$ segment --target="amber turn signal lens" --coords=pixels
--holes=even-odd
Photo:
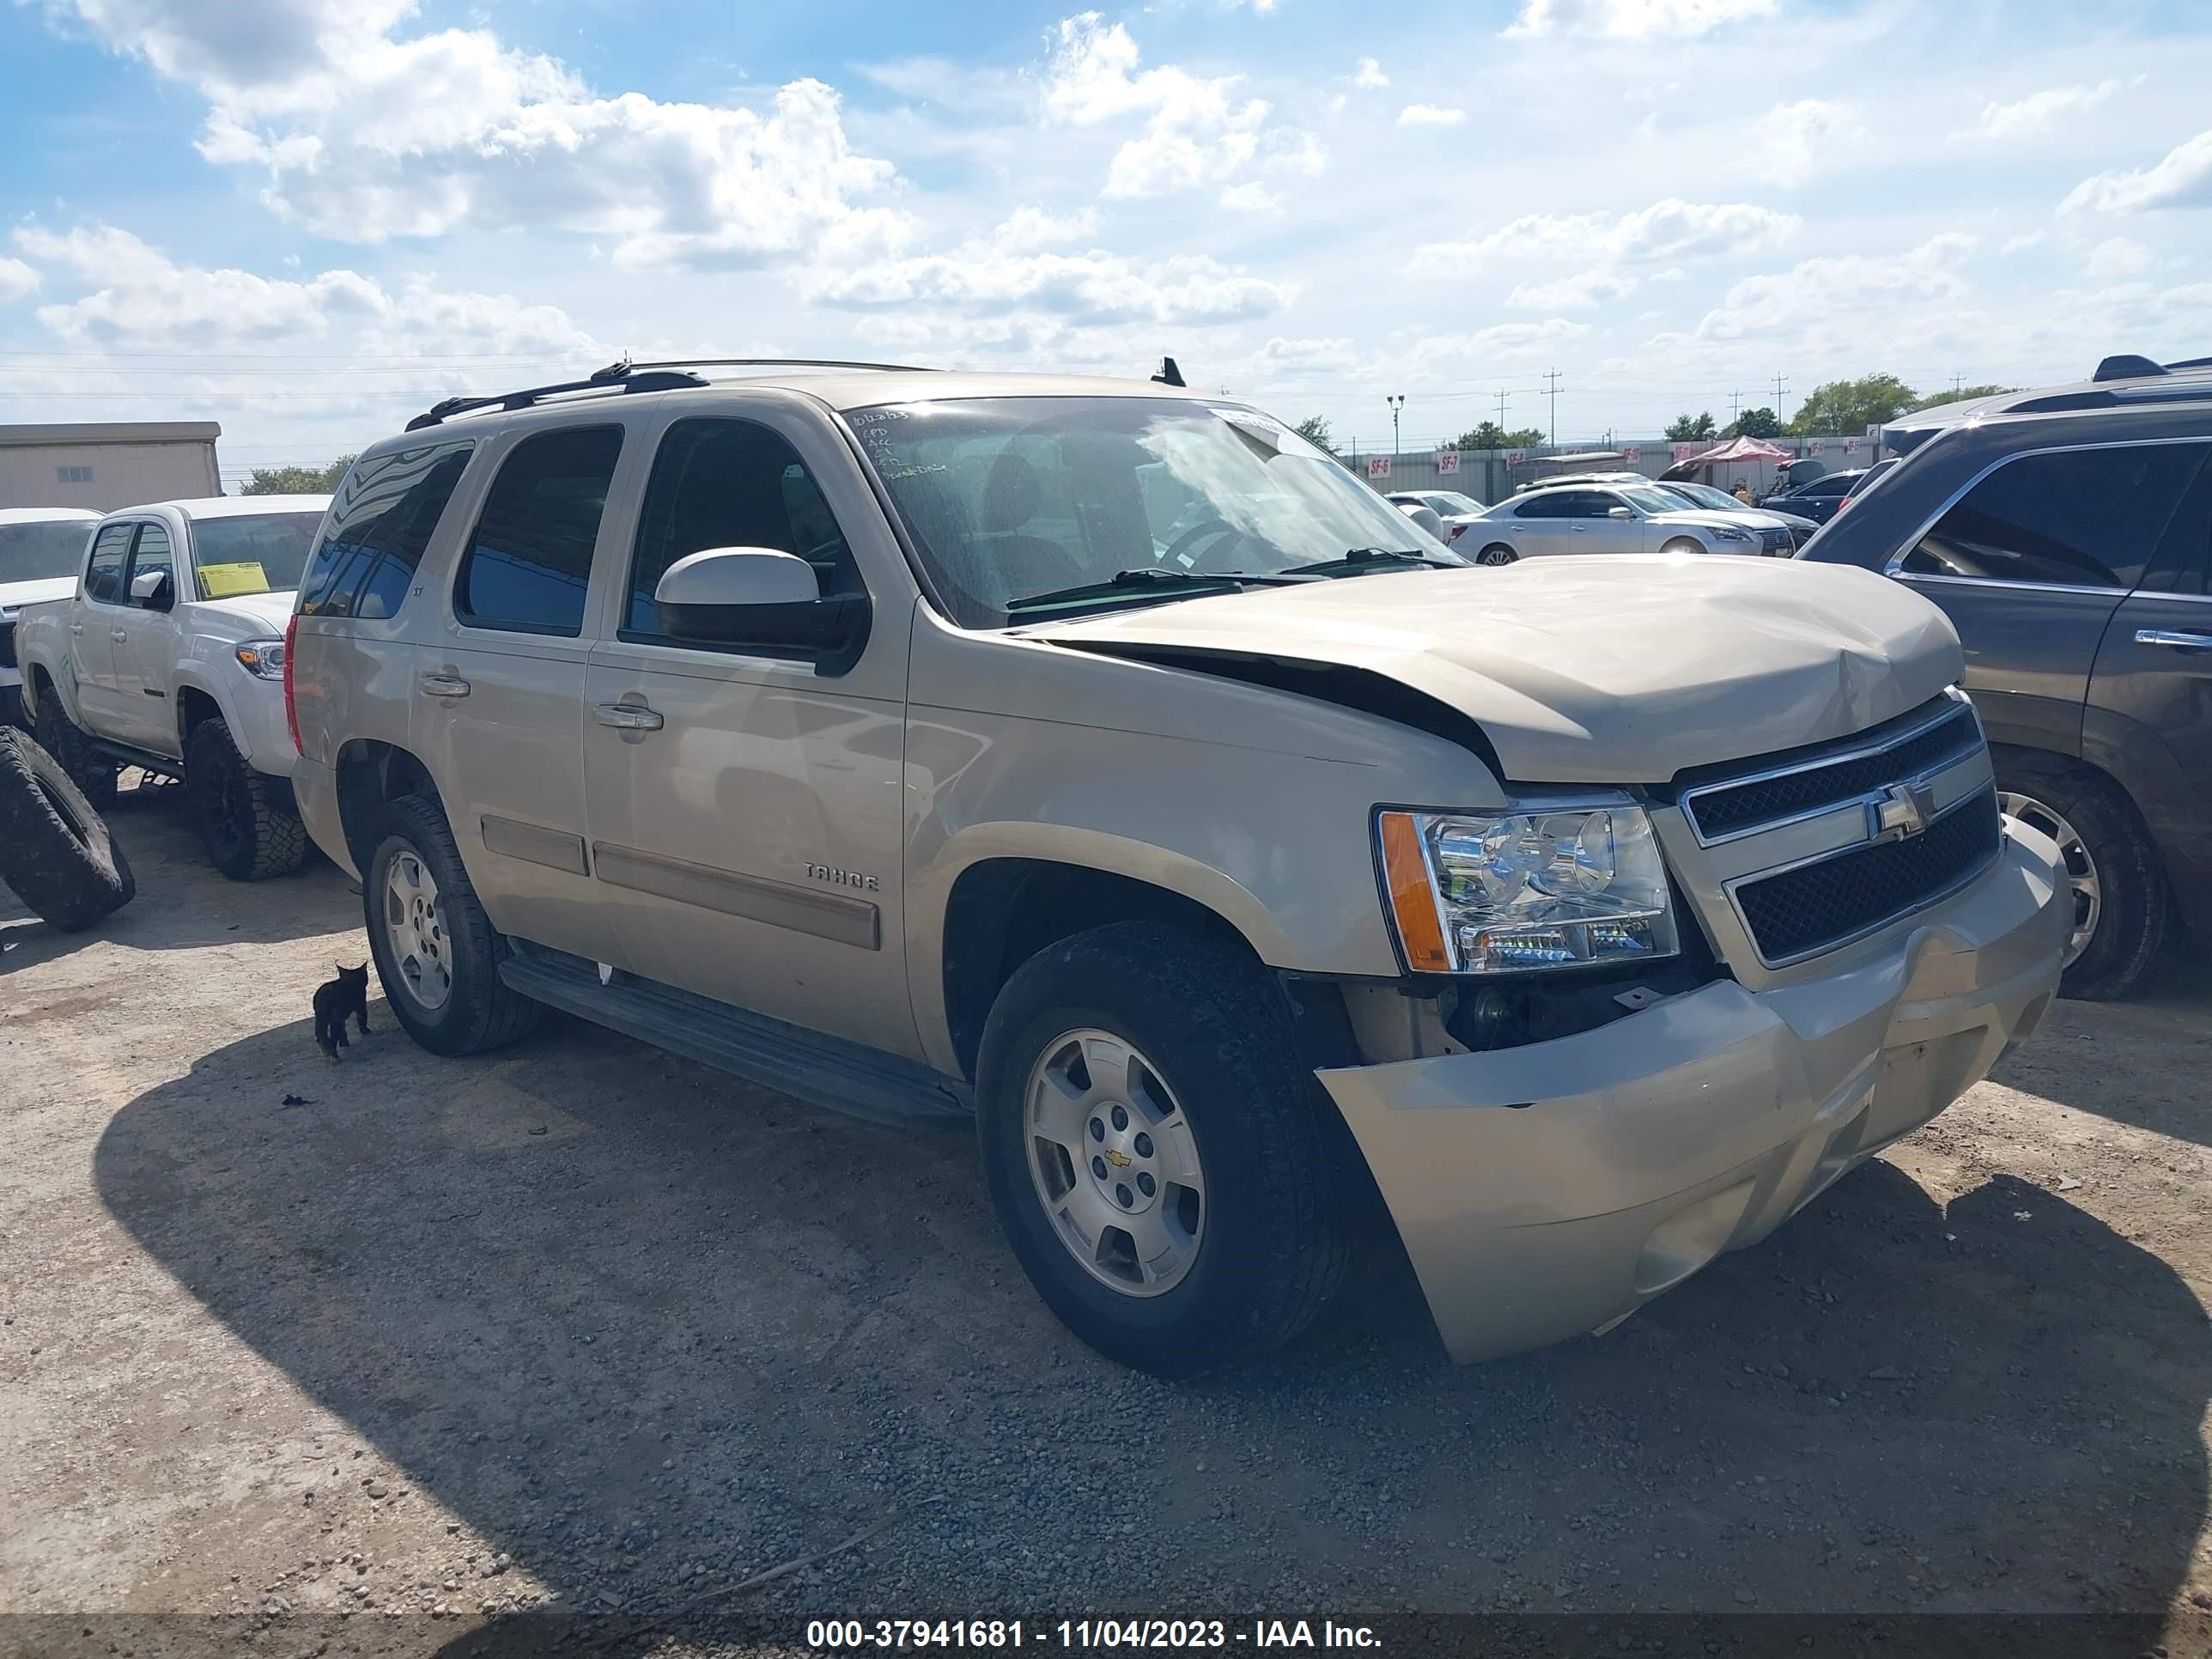
[[[1452,963],[1441,927],[1431,884],[1422,850],[1419,829],[1412,814],[1386,811],[1379,816],[1387,884],[1398,933],[1409,967],[1416,972],[1451,972]]]

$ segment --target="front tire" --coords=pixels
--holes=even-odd
[[[186,794],[210,860],[220,872],[235,881],[260,880],[294,872],[305,860],[308,839],[302,822],[272,780],[252,767],[240,752],[222,720],[209,718],[192,729],[185,750]]]
[[[63,769],[92,805],[103,811],[116,804],[119,764],[97,749],[70,720],[61,703],[58,692],[49,684],[39,701],[34,726],[37,742]]]
[[[2163,946],[2170,910],[2170,896],[2158,854],[2130,800],[2116,785],[2088,770],[2045,770],[2018,759],[2000,759],[1996,770],[2001,809],[2057,842],[2073,906],[2073,923],[2059,994],[2070,999],[2098,1000],[2121,999],[2136,990],[2154,968]]]
[[[1501,567],[1516,562],[1519,556],[1516,550],[1505,544],[1492,544],[1481,549],[1476,556],[1475,563],[1487,567]]]
[[[1705,546],[1694,539],[1679,538],[1664,544],[1661,550],[1662,554],[1674,555],[1701,555],[1706,551]]]
[[[1075,1334],[1109,1358],[1158,1376],[1177,1377],[1232,1368],[1274,1349],[1311,1324],[1341,1284],[1347,1257],[1345,1199],[1322,1133],[1322,1103],[1310,1073],[1299,1064],[1280,995],[1247,952],[1231,944],[1170,924],[1128,921],[1094,929],[1051,945],[1017,969],[993,1006],[978,1061],[978,1132],[989,1193],[1010,1243],[1040,1296]]]
[[[407,795],[386,804],[372,823],[362,889],[366,926],[372,955],[392,1013],[417,1044],[435,1054],[456,1057],[489,1050],[518,1040],[535,1024],[540,1006],[503,984],[497,969],[508,953],[507,940],[493,927],[475,894],[449,826],[438,804],[422,795]]]

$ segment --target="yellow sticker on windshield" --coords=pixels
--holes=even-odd
[[[208,599],[217,599],[268,592],[271,590],[262,564],[258,561],[200,566],[200,574],[204,590]]]

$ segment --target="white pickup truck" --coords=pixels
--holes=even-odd
[[[308,847],[290,789],[297,749],[288,729],[283,694],[283,634],[303,564],[330,499],[318,495],[175,501],[112,512],[91,532],[72,592],[21,609],[14,630],[26,721],[96,805],[112,801],[121,766],[181,779],[213,864],[234,879],[259,879],[298,869]]]

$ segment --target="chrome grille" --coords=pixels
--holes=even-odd
[[[1978,748],[1983,739],[1971,707],[1958,702],[1934,718],[1913,724],[1869,746],[1864,742],[1824,757],[1817,753],[1778,767],[1770,764],[1751,777],[1695,785],[1682,792],[1682,807],[1698,838],[1708,844],[1747,834],[1875,794],[1891,784],[1925,775]]]
[[[1761,960],[1771,968],[1802,959],[1875,930],[1959,887],[1987,866],[1998,849],[2001,826],[1994,787],[1979,791],[1936,818],[1923,833],[1903,839],[1874,842],[1797,866],[1737,884],[1733,897]]]

